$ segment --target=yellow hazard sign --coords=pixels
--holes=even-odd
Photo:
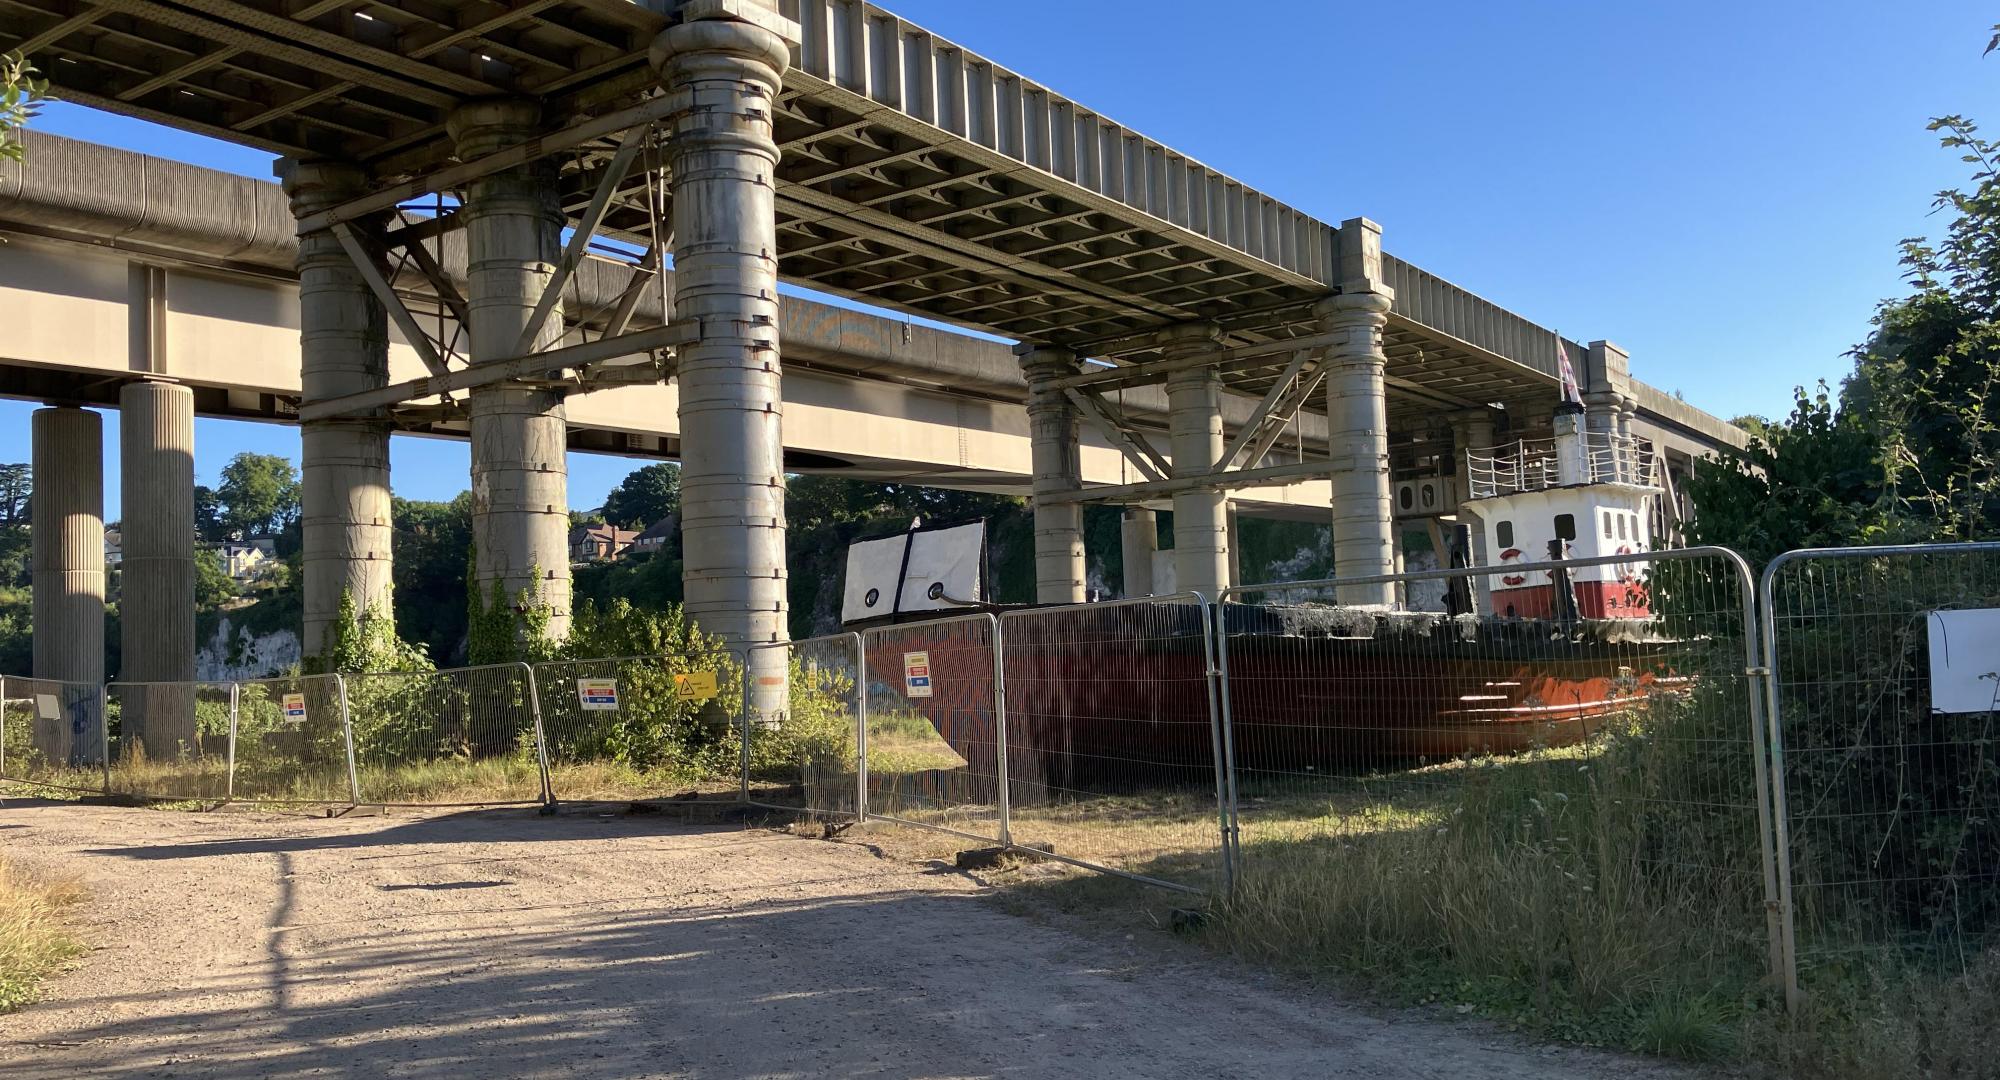
[[[697,671],[693,672],[674,674],[675,697],[682,700],[705,701],[716,697],[718,693],[716,672],[710,671]]]

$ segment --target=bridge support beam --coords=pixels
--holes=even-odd
[[[390,427],[385,418],[380,416],[302,421],[301,492],[303,651],[308,658],[324,653],[344,595],[351,596],[360,618],[392,618],[392,502],[389,449]],[[332,230],[301,235],[296,262],[300,280],[301,385],[304,404],[380,388],[389,381],[387,313]],[[286,160],[278,168],[295,216],[303,218],[362,195],[369,190],[364,172],[350,165]],[[380,217],[350,225],[370,231],[380,228]]]
[[[148,380],[126,384],[120,391],[122,538],[121,585],[121,666],[119,683],[187,683],[195,678],[194,398],[191,390],[184,385]],[[193,746],[196,736],[190,687],[143,686],[124,698],[123,724],[128,737],[136,735],[149,760],[175,760]]]
[[[473,390],[469,402],[475,557],[473,580],[482,605],[493,605],[497,588],[503,605],[511,606],[524,594],[547,609],[547,634],[558,641],[568,634],[571,588],[567,547],[568,513],[565,416],[562,392],[512,383],[498,383]],[[521,341],[561,257],[562,217],[551,159],[540,158],[527,164],[492,173],[470,183],[461,210],[468,247],[468,309],[471,359],[476,364],[549,348],[560,342],[564,324],[559,302],[529,341]],[[540,133],[541,106],[523,100],[489,100],[459,106],[447,120],[460,157],[469,160],[527,142]]]
[[[1174,555],[1177,591],[1196,591],[1213,601],[1231,582],[1229,499],[1224,489],[1194,488],[1173,494]],[[1174,371],[1167,383],[1173,476],[1177,479],[1197,477],[1209,473],[1223,455],[1225,443],[1221,411],[1221,379],[1217,367],[1204,366]],[[1222,331],[1214,323],[1195,323],[1171,329],[1160,360],[1168,364],[1217,351]]]
[[[31,549],[33,674],[36,678],[99,686],[104,682],[106,569],[104,560],[102,426],[100,414],[71,406],[37,409],[31,420],[32,444]],[[56,695],[68,709],[86,702],[86,723],[73,727],[68,719],[46,728],[37,716],[35,747],[50,759],[80,766],[102,761],[95,715],[99,703],[96,689],[80,690]]]
[[[1139,507],[1124,510],[1121,522],[1122,594],[1125,598],[1143,597],[1154,594],[1153,557],[1157,549],[1157,520],[1154,510]]]
[[[786,555],[774,174],[779,154],[773,131],[774,102],[798,32],[772,11],[755,24],[721,13],[668,28],[651,46],[650,60],[669,95],[686,95],[684,106],[667,117],[673,205],[674,321],[700,325],[703,336],[678,350],[684,596],[686,611],[702,628],[737,649],[789,639]],[[749,653],[750,704],[767,723],[788,708],[786,649],[759,649]]]
[[[1076,491],[1082,487],[1079,450],[1079,417],[1073,404],[1054,381],[1078,373],[1076,354],[1064,349],[1023,344],[1014,349],[1027,380],[1031,459],[1031,482],[1034,529],[1036,602],[1046,604],[1082,603],[1085,599],[1085,552],[1082,534],[1082,503],[1074,501],[1053,501],[1046,496]]]
[[[1343,578],[1389,575],[1395,570],[1393,503],[1388,458],[1383,333],[1395,294],[1380,281],[1381,229],[1374,222],[1358,218],[1342,222],[1338,236],[1342,292],[1321,302],[1314,308],[1325,333],[1339,337],[1326,354],[1332,524],[1335,576]],[[1393,583],[1347,585],[1337,589],[1337,602],[1346,605],[1390,607],[1395,601]]]

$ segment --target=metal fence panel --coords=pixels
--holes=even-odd
[[[576,801],[646,799],[734,780],[738,759],[734,720],[740,703],[739,668],[723,652],[699,655],[675,654],[558,661],[533,665],[547,747],[551,788],[556,799]]]
[[[976,614],[865,629],[861,634],[866,667],[864,740],[867,748],[867,815],[940,830],[993,843],[1007,843],[1003,766],[1000,752],[1004,719],[998,660],[999,625],[991,614]]]
[[[795,641],[755,646],[751,651],[784,650],[787,661],[788,689],[787,708],[781,717],[765,717],[746,707],[740,747],[744,798],[753,804],[789,808],[800,804],[816,815],[854,819],[861,804],[859,792],[867,774],[863,760],[866,666],[861,634],[845,633]]]
[[[244,680],[235,683],[228,797],[235,801],[297,803],[350,803],[354,794],[340,676],[329,674]]]
[[[19,677],[0,678],[0,778],[74,791],[105,792],[107,758],[103,690],[101,685]]]
[[[1219,760],[1221,751],[1207,601],[1195,593],[1008,612],[1000,620],[1003,662],[1009,830],[1015,843],[1049,843],[1058,858],[1176,888],[1217,889],[1225,876]]]
[[[1838,973],[1852,959],[1882,960],[1944,972],[1960,971],[2000,927],[2000,832],[1994,810],[2000,799],[2000,543],[1793,551],[1774,559],[1762,577],[1779,845],[1791,954],[1787,959],[1791,996],[1823,967]]]
[[[106,687],[107,726],[113,754],[109,783],[111,793],[151,799],[221,800],[229,796],[230,682],[177,682],[131,683],[113,682]]]
[[[392,805],[486,805],[543,801],[545,785],[532,672],[527,664],[505,664],[427,672],[350,674],[344,677],[361,802]]]
[[[1775,887],[1761,745],[1752,584],[1740,556],[1712,547],[1635,556],[1231,589],[1217,611],[1239,888],[1273,903],[1308,906],[1342,935],[1485,954],[1491,967],[1527,977],[1563,956],[1618,949],[1630,959],[1629,979],[1681,965],[1746,964],[1751,979],[1776,965]],[[1339,587],[1391,580],[1400,594],[1420,594],[1417,583],[1443,582],[1447,594],[1468,602],[1484,577],[1503,615],[1454,615],[1342,605]],[[1559,603],[1540,619],[1504,614],[1534,606],[1507,590],[1585,588],[1617,591],[1619,618],[1587,618]]]

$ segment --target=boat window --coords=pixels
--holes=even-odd
[[[1606,539],[1611,539],[1613,535],[1613,524],[1612,520],[1614,515],[1607,510],[1603,515],[1603,534]]]
[[[1631,535],[1634,540],[1640,539],[1642,535],[1641,530],[1641,518],[1636,514],[1629,515],[1631,522]]]
[[[1497,543],[1503,549],[1514,548],[1514,534],[1512,522],[1507,520],[1497,522],[1495,529]]]
[[[1557,537],[1565,541],[1574,541],[1577,535],[1574,514],[1561,514],[1554,517],[1554,524]]]
[[[1621,540],[1627,539],[1627,519],[1630,515],[1622,515],[1617,515],[1617,538]]]

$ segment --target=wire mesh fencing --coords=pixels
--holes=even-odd
[[[0,778],[72,791],[98,793],[106,792],[108,762],[104,689],[100,684],[17,677],[0,678]]]
[[[1780,864],[1788,947],[1788,989],[1794,999],[1821,979],[1837,985],[1857,970],[1883,964],[1942,974],[1962,973],[2000,927],[2000,825],[2000,730],[2000,543],[1794,551],[1776,558],[1762,577]]]
[[[533,665],[548,758],[551,792],[556,799],[577,801],[645,799],[707,786],[733,787],[738,761],[735,718],[741,703],[739,666],[719,649],[707,652],[556,661]]]
[[[989,613],[869,628],[861,632],[866,678],[861,700],[865,720],[860,741],[866,748],[867,816],[940,830],[991,843],[1007,843],[1006,785],[1000,748],[1005,737],[998,621]]]
[[[228,798],[231,682],[112,682],[106,688],[107,726],[112,755],[108,786],[110,793],[138,798],[170,800],[222,800]]]
[[[351,726],[360,802],[387,805],[482,805],[546,802],[548,789],[534,673],[528,664],[514,663],[425,672],[368,673],[343,676]]]
[[[741,773],[745,800],[757,805],[790,808],[802,806],[815,815],[853,819],[864,809],[860,793],[867,774],[864,760],[866,661],[860,633],[847,633],[752,647],[754,670],[756,653],[783,651],[787,675],[787,706],[781,717],[761,717],[746,709],[747,722],[741,726]]]
[[[1776,928],[1767,901],[1774,893],[1759,725],[1752,584],[1741,558],[1719,549],[1230,589],[1216,611],[1239,902],[1309,920],[1350,949],[1386,945],[1449,951],[1492,975],[1546,986],[1556,971],[1605,1000],[1655,977],[1734,964],[1754,983],[1776,960]],[[1340,602],[1356,585],[1444,581],[1455,606],[1469,609],[1483,575],[1496,608],[1550,612],[1544,617],[1395,610]],[[1620,590],[1619,618],[1584,618],[1573,594],[1581,589]],[[1524,595],[1530,589],[1572,595],[1569,604]]]
[[[1004,687],[1008,828],[1015,844],[1048,844],[1057,858],[1167,886],[1198,891],[1217,890],[1225,877],[1220,725],[1212,674],[1214,663],[1206,600],[1189,594],[1007,612],[1000,621]]]
[[[243,680],[230,684],[235,692],[230,705],[229,773],[224,797],[243,802],[305,803],[351,803],[359,801],[341,675],[326,674]]]

